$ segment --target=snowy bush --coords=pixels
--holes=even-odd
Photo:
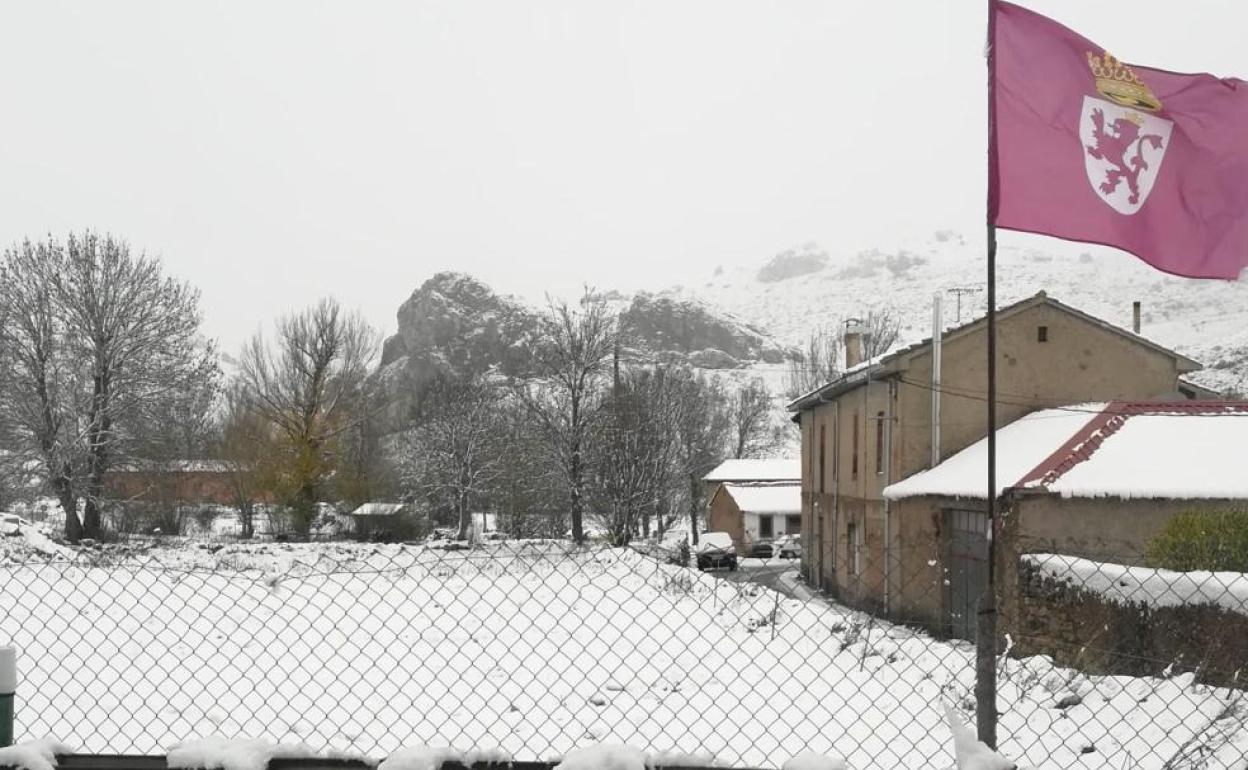
[[[1197,570],[1229,572],[1248,572],[1248,510],[1226,510],[1218,511],[1194,510],[1181,513],[1170,520],[1160,533],[1148,544],[1147,557],[1150,566],[1182,572]]]

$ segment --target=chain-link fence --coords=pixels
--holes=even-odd
[[[12,552],[0,564],[0,636],[20,649],[17,737],[53,736],[88,752],[161,752],[179,740],[206,735],[263,737],[379,756],[413,744],[500,748],[519,759],[546,759],[587,743],[613,741],[651,750],[710,755],[727,765],[772,767],[805,750],[844,757],[852,768],[947,768],[954,762],[942,705],[950,702],[974,723],[975,652],[965,612],[974,606],[974,575],[915,554],[895,554],[897,568],[880,575],[846,559],[831,598],[798,581],[796,560],[737,558],[682,565],[679,551],[571,547],[560,541],[506,541],[460,550],[344,543],[113,547]],[[1000,749],[1026,768],[1244,768],[1248,762],[1248,729],[1239,668],[1248,657],[1248,577],[1226,573],[1174,573],[1059,555],[1027,554],[1003,578],[999,602],[1004,653],[997,662]]]

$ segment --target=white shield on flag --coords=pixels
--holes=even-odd
[[[1096,193],[1112,208],[1122,214],[1131,215],[1139,211],[1151,191],[1170,141],[1173,123],[1157,116],[1089,96],[1084,96],[1079,131],[1088,179]]]

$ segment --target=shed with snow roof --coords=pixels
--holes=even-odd
[[[1055,553],[1126,565],[1142,565],[1149,543],[1176,514],[1193,509],[1248,508],[1248,473],[1244,473],[1244,453],[1248,443],[1248,402],[1184,402],[1115,402],[1042,409],[997,430],[998,493],[1003,511],[998,553],[1004,617],[1008,617],[1020,556],[1032,552]],[[926,618],[959,637],[973,634],[976,604],[986,585],[988,540],[985,478],[987,439],[982,439],[931,468],[884,488],[899,524],[899,600],[909,615]]]
[[[775,483],[722,483],[709,502],[708,531],[723,531],[731,535],[739,553],[746,553],[753,543],[785,535],[798,535],[801,529],[801,490],[799,482],[779,482]]]
[[[361,539],[397,539],[402,533],[411,506],[404,503],[370,502],[360,505],[348,514],[354,534]]]
[[[721,484],[729,483],[748,484],[771,483],[801,483],[801,462],[799,458],[765,458],[737,459],[726,459],[703,477],[707,502],[712,500]]]

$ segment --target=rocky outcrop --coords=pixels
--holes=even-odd
[[[813,243],[807,243],[801,247],[786,250],[777,254],[759,270],[756,277],[759,282],[768,283],[781,281],[817,272],[825,268],[829,261],[829,255]]]
[[[785,360],[785,350],[760,330],[750,326],[729,315],[716,312],[700,301],[669,296],[639,293],[621,314],[621,327],[628,344],[655,352],[673,352],[688,355],[693,365],[711,368],[728,368],[732,359],[732,366],[759,361],[777,363]]]
[[[443,272],[435,275],[419,287],[400,307],[397,314],[397,332],[384,342],[380,374],[389,393],[390,414],[398,419],[425,385],[438,376],[459,376],[492,372],[523,377],[531,361],[531,344],[537,323],[534,315],[514,299],[496,294],[484,283],[463,273]]]
[[[385,341],[379,376],[386,391],[391,423],[399,424],[431,380],[440,377],[490,373],[522,378],[531,375],[535,349],[540,341],[541,321],[538,313],[512,298],[499,295],[482,282],[462,273],[442,272],[427,280],[398,308],[398,331]],[[606,296],[619,310],[625,360],[634,361],[676,361],[707,369],[733,369],[759,362],[782,363],[790,354],[760,330],[713,309],[699,301],[666,295],[638,294],[630,300],[615,293]]]

